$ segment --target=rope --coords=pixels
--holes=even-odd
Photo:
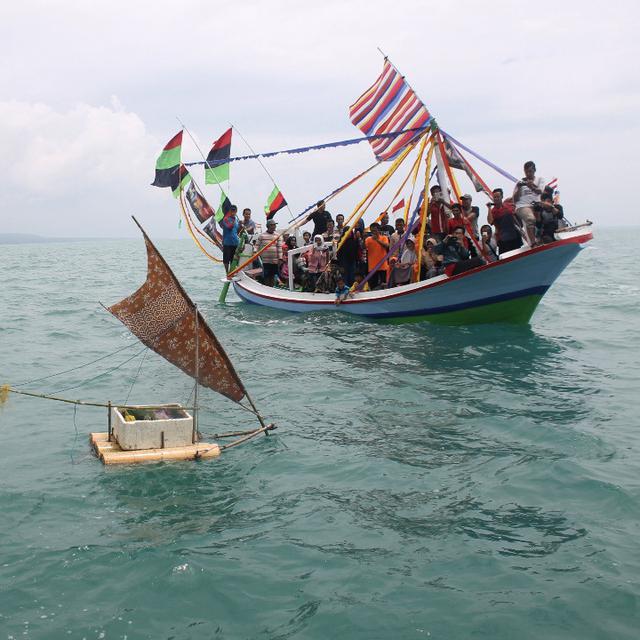
[[[138,352],[129,358],[108,370],[76,385],[59,389],[51,393],[61,393],[73,389],[80,387],[114,371],[135,358],[144,352],[148,348],[145,346],[142,350]]]
[[[71,372],[98,362],[114,355],[122,351],[138,344],[137,342],[133,342],[115,351],[90,362],[59,372],[13,385],[15,387],[19,387],[24,386],[60,375]]]
[[[133,379],[130,387],[124,402],[124,404],[127,404],[132,390],[135,383],[136,382],[143,364],[149,352],[148,348],[144,354],[141,360],[136,374]]]
[[[492,168],[504,177],[513,182],[517,182],[516,178],[506,171],[502,169],[490,161],[481,156],[457,140],[452,136],[446,132],[442,131],[443,135],[457,146],[463,149],[472,155],[477,159],[481,161],[487,165]]]
[[[340,146],[347,146],[367,141],[397,137],[407,133],[415,132],[416,134],[422,133],[429,128],[429,122],[423,126],[403,130],[351,139],[309,146],[243,156],[233,157],[209,164],[206,160],[186,163],[182,163],[186,166],[206,165],[210,167],[237,161],[271,157],[282,154],[298,154],[318,150]],[[182,125],[188,133],[188,129]],[[201,151],[201,155],[204,156]]]
[[[395,172],[401,165],[418,143],[420,136],[406,146],[399,156],[395,160],[389,169],[376,183],[367,195],[360,201],[347,220],[345,220],[345,225],[350,227],[348,232],[344,234],[337,246],[336,251],[340,250],[347,238],[355,228],[355,226],[365,213],[368,208]]]
[[[272,182],[275,188],[279,188],[275,180],[264,164],[260,158],[258,153],[256,158],[263,169]],[[248,142],[240,132],[235,125],[231,124],[232,128],[240,137],[248,148],[252,154],[256,155],[254,150]],[[294,217],[288,202],[287,201],[286,207],[289,212],[290,218],[290,222],[293,222],[295,218]]]

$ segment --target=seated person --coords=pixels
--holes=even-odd
[[[370,291],[369,285],[367,281],[362,287],[361,285],[364,279],[363,273],[356,273],[354,279],[354,283],[350,289],[351,292],[362,291]]]
[[[480,258],[476,256],[472,258],[472,251],[475,252],[474,248],[467,246],[468,240],[465,236],[465,232],[463,227],[459,226],[454,229],[453,234],[446,236],[443,241],[435,247],[435,252],[443,257],[444,273],[449,276],[457,275],[482,265],[485,262]]]
[[[338,277],[344,277],[340,269],[336,259],[331,259],[327,267],[323,271],[317,279],[316,283],[315,292],[320,293],[329,293],[335,290]]]
[[[389,279],[389,287],[398,286],[409,283],[417,260],[417,255],[415,249],[415,240],[413,236],[408,236],[405,242],[405,248],[400,258],[400,261],[396,263],[391,271]]]
[[[493,231],[490,225],[486,224],[481,226],[481,242],[482,252],[489,263],[494,262],[498,260],[498,247],[492,232]]]
[[[425,238],[423,244],[423,248],[421,252],[421,260],[420,279],[422,280],[431,278],[442,273],[442,256],[435,253],[435,247],[438,243],[436,239],[431,237],[432,238]]]
[[[546,190],[542,194],[540,202],[534,204],[534,211],[536,215],[536,221],[537,233],[542,243],[546,244],[555,241],[555,233],[559,227],[559,222],[563,217],[563,212],[560,205],[554,205],[551,193]]]

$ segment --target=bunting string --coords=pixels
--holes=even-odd
[[[417,133],[422,132],[430,127],[428,122],[424,126],[381,134],[372,135],[351,139],[309,146],[276,151],[266,152],[249,155],[231,157],[218,162],[209,163],[205,160],[201,161],[188,162],[182,163],[186,166],[197,166],[202,165],[215,166],[237,161],[254,159],[272,157],[283,154],[299,154],[311,151],[337,147],[340,146],[348,146],[368,141],[384,138],[392,138],[413,132]]]

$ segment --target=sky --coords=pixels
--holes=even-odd
[[[444,130],[516,176],[522,176],[522,162],[533,158],[543,178],[557,177],[564,210],[572,221],[589,219],[603,226],[637,224],[638,214],[628,202],[638,166],[635,149],[640,144],[639,4],[631,1],[592,2],[420,1],[216,1],[28,0],[0,5],[0,40],[4,45],[0,70],[0,169],[5,181],[0,198],[0,233],[35,233],[48,236],[135,237],[138,233],[129,216],[136,215],[152,237],[187,237],[170,190],[151,187],[157,155],[183,122],[204,153],[231,123],[255,151],[268,151],[358,137],[360,133],[348,120],[348,106],[377,78],[383,63],[379,47],[402,72]],[[291,207],[277,214],[281,224],[374,162],[367,143],[263,161]],[[230,196],[239,207],[251,207],[257,221],[274,183],[255,160],[231,165]],[[365,180],[331,203],[331,213],[350,213],[370,183]],[[197,146],[185,132],[182,161],[201,160]],[[505,179],[473,162],[490,186],[510,187]],[[232,155],[249,154],[247,144],[234,132]],[[206,187],[205,194],[213,204],[219,200],[218,188]],[[473,201],[484,211],[485,196],[477,194]],[[203,185],[202,170],[193,170],[196,183]]]

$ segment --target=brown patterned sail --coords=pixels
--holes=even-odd
[[[147,280],[135,293],[108,308],[140,341],[191,377],[196,378],[196,313],[198,313],[198,383],[238,402],[247,394],[244,387],[227,355],[215,336],[182,287],[164,259],[134,217],[143,234],[146,244],[148,263]]]

